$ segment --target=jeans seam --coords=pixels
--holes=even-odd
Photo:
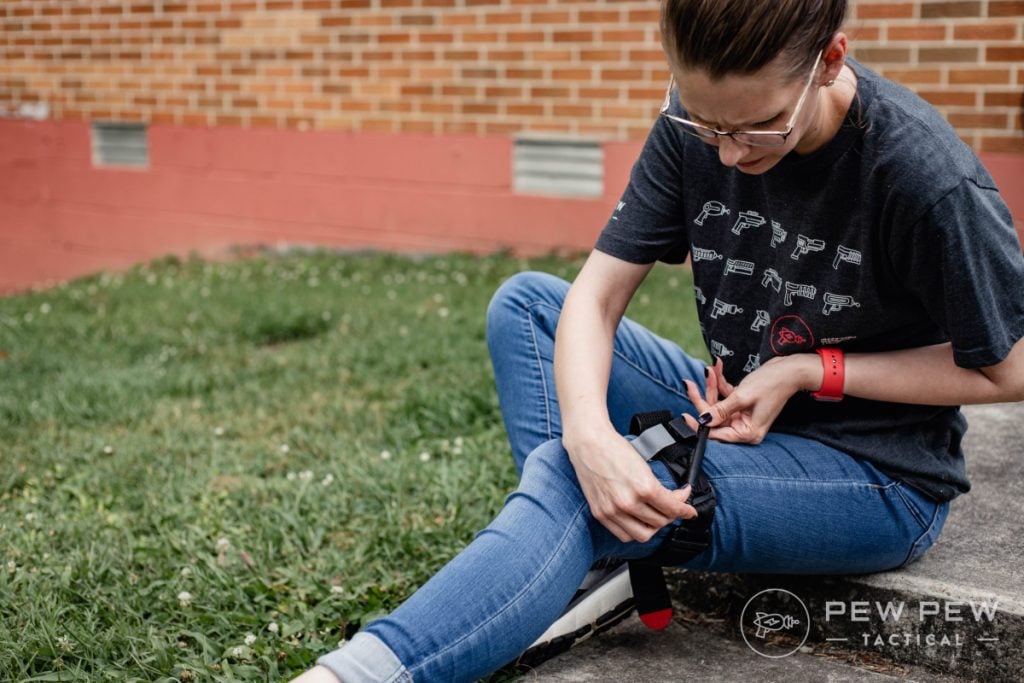
[[[769,482],[780,482],[790,484],[802,483],[818,485],[847,485],[862,486],[874,490],[886,490],[899,483],[897,482],[887,485],[880,485],[858,480],[839,479],[835,480],[829,479],[825,480],[815,479],[798,479],[783,477],[773,477],[753,475],[727,475],[715,476],[707,475],[713,485],[716,481],[739,480],[753,480]]]
[[[907,508],[910,513],[922,528],[926,529],[926,533],[930,527],[929,523],[924,519],[921,513],[917,508],[907,497],[899,486],[897,486],[893,489],[900,499]]]
[[[684,399],[689,400],[688,396],[684,391],[668,385],[665,381],[660,378],[655,376],[642,366],[622,352],[614,348],[614,341],[613,343],[613,354],[636,371],[664,389]],[[560,309],[544,301],[538,300],[525,304],[526,308],[531,309],[535,306],[545,306],[554,311],[560,312]],[[537,348],[536,339],[534,336],[534,343],[535,349]],[[532,331],[532,315],[531,317],[531,333]]]
[[[932,515],[931,521],[926,527],[922,534],[914,541],[903,563],[901,563],[900,568],[904,567],[911,562],[913,558],[917,555],[917,550],[924,540],[931,537],[933,529],[934,529],[944,504],[941,503],[936,505]]]
[[[508,601],[503,608],[495,612],[486,620],[478,625],[471,631],[447,647],[425,660],[415,667],[416,671],[421,671],[435,660],[461,644],[465,640],[481,630],[509,609],[526,593],[533,587],[551,564],[569,536],[575,522],[588,507],[587,503],[582,503],[565,528],[565,532],[559,540],[550,556],[530,582]],[[411,676],[413,668],[408,669]]]
[[[544,302],[536,301],[524,305],[532,343],[534,348],[534,355],[537,369],[539,373],[544,407],[547,436],[549,440],[554,438],[551,423],[550,397],[548,393],[548,389],[542,361],[540,357],[539,349],[534,322],[532,309],[536,304],[545,305]]]

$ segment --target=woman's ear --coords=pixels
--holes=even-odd
[[[840,74],[844,65],[848,50],[847,37],[843,32],[837,32],[823,52],[824,71],[817,85],[830,85]]]

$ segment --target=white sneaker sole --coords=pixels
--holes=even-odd
[[[627,562],[623,564],[567,607],[563,615],[550,626],[516,661],[516,665],[533,666],[569,649],[582,641],[619,623],[634,611],[634,599],[630,583]]]

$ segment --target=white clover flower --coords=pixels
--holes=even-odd
[[[678,279],[675,277],[671,277],[668,281],[668,285],[670,288],[674,288],[678,287]]]
[[[276,635],[279,631],[279,625],[275,622],[270,622],[267,627],[268,631]]]
[[[446,307],[442,307],[438,309],[438,315],[442,318],[447,318],[450,314],[450,310]]]
[[[68,635],[65,634],[57,638],[57,644],[58,648],[64,652],[69,653],[74,649],[74,645],[71,641]]]
[[[177,596],[179,604],[182,608],[186,608],[190,606],[192,602],[193,598],[192,594],[187,591],[181,591]]]
[[[230,540],[226,537],[222,537],[217,540],[216,544],[216,548],[218,553],[225,553],[230,546]]]
[[[257,641],[257,636],[251,633],[246,633],[244,640],[245,645],[250,646]]]
[[[225,432],[224,428],[220,426],[217,426],[213,431],[214,435],[218,437],[223,436]]]
[[[385,449],[381,451],[379,457],[383,460],[388,461],[386,460],[390,460],[391,456],[391,452]]]
[[[26,522],[32,522],[34,521],[36,517],[36,513],[32,512],[30,512],[25,514],[24,518]]]
[[[287,444],[281,444],[279,448],[280,452],[283,454],[287,454],[290,450],[290,446]]]
[[[340,585],[331,585],[331,593],[340,595],[345,593],[344,587]]]
[[[435,293],[433,296],[433,301],[436,303],[442,303],[444,300],[444,296],[440,293]]]
[[[51,304],[45,302],[40,305],[40,313],[44,315],[49,314],[52,309]]]
[[[464,438],[461,436],[456,436],[453,441],[453,442],[456,447],[460,447],[463,446],[464,442]]]
[[[7,563],[7,571],[10,573],[15,573],[17,570],[17,563],[13,560],[9,560]]]
[[[185,566],[187,567],[183,567],[180,571],[180,575],[187,578],[187,577],[191,576],[192,572],[192,571],[191,567]]]
[[[108,455],[113,453],[114,451],[113,447],[109,445],[105,445],[102,450],[103,453]]]
[[[326,322],[331,320],[332,316],[331,312],[329,311],[324,311],[321,315],[321,319]]]
[[[424,451],[419,454],[419,458],[421,462],[427,462],[431,459],[431,455],[428,451]]]
[[[294,481],[296,478],[296,473],[292,471],[289,471],[286,476],[287,481]]]
[[[241,646],[237,646],[231,649],[231,656],[234,658],[239,659],[243,658],[245,654],[245,649]]]
[[[310,481],[313,477],[313,472],[310,470],[303,470],[298,475],[300,480],[306,481]]]
[[[328,486],[333,482],[334,478],[332,474],[328,473],[329,474],[325,475],[321,482],[322,486]]]

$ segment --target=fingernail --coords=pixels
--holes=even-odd
[[[713,421],[714,418],[710,412],[705,412],[698,417],[699,424],[703,426],[708,424]]]

